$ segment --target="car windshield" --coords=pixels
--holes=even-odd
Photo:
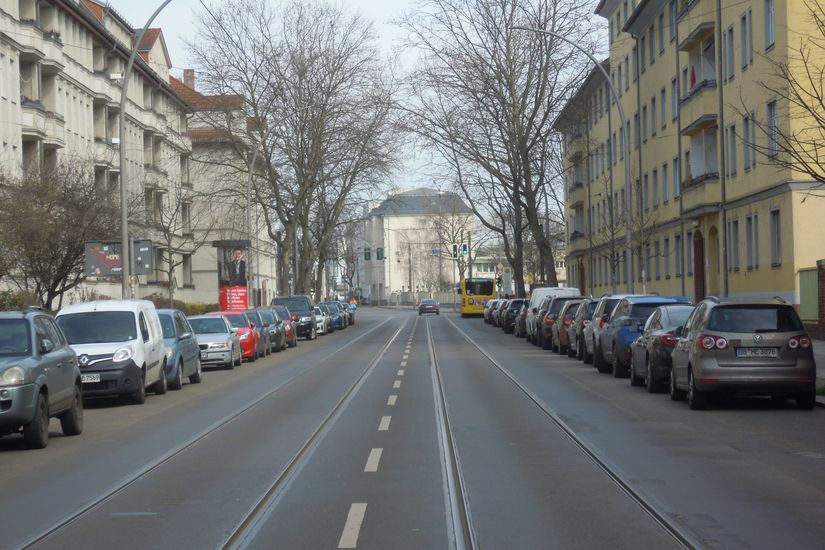
[[[325,304],[331,314],[339,313],[340,309],[338,305],[334,303],[329,303]]]
[[[802,324],[794,309],[790,306],[779,305],[775,306],[769,305],[737,305],[733,306],[717,306],[711,312],[707,326],[708,330],[723,332],[748,333],[771,332],[786,332],[803,330]]]
[[[271,310],[258,310],[258,314],[262,319],[266,323],[272,324],[276,322],[274,314]]]
[[[222,318],[217,317],[213,318],[190,318],[189,322],[195,334],[226,334],[228,331],[226,324]]]
[[[664,304],[634,304],[631,308],[630,317],[635,318],[646,319],[653,314],[657,307],[658,307]]]
[[[57,318],[57,322],[70,344],[86,344],[120,342],[135,340],[137,336],[137,330],[134,313],[126,311],[97,311],[62,315]]]
[[[598,304],[598,302],[596,301],[592,301],[587,304],[586,314],[585,317],[590,319],[593,315],[595,311]]]
[[[422,299],[421,302],[422,305],[436,305],[437,302],[433,299]]]
[[[571,299],[567,298],[558,298],[552,301],[549,311],[550,314],[558,314],[562,310],[564,306]]]
[[[248,328],[249,324],[246,317],[241,314],[233,314],[229,315],[224,316],[229,320],[231,326],[237,328]]]
[[[325,304],[319,304],[317,307],[318,310],[324,314],[329,315],[329,309],[327,305]],[[318,313],[317,311],[316,314]]]
[[[309,313],[311,305],[306,297],[300,296],[293,296],[291,297],[277,297],[272,300],[272,305],[282,305],[288,307],[290,311],[297,314],[304,313]]]
[[[514,309],[520,309],[524,303],[524,299],[520,299],[518,300],[512,300],[509,305],[509,309],[513,310]]]
[[[163,338],[175,338],[175,332],[174,321],[171,315],[159,314],[160,321],[162,330]]]
[[[29,326],[27,321],[23,319],[2,319],[0,322],[0,356],[29,355],[31,352]]]
[[[604,301],[606,302],[605,307],[603,311],[603,313],[608,315],[612,314],[613,311],[620,300],[618,299],[608,299]]]
[[[283,306],[277,306],[273,308],[273,312],[279,320],[283,321],[289,319],[290,314],[287,308]]]

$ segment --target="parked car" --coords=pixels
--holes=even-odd
[[[686,322],[685,327],[675,332],[680,338],[672,354],[672,371],[670,379],[670,395],[675,401],[687,397],[691,409],[701,409],[706,407],[711,394],[753,394],[795,399],[798,409],[812,409],[815,404],[815,386],[816,368],[811,340],[793,306],[781,300],[721,300],[709,298],[699,303]]]
[[[552,338],[551,349],[560,354],[567,354],[570,344],[569,333],[568,329],[573,323],[574,314],[583,300],[577,299],[572,299],[565,302],[558,315],[556,321],[552,326]]]
[[[421,300],[418,306],[418,314],[419,316],[425,313],[433,313],[440,316],[440,306],[438,302],[433,299],[426,298]]]
[[[257,309],[260,317],[262,318],[269,333],[270,351],[279,352],[287,348],[286,338],[282,324],[278,319],[272,309],[264,307]]]
[[[336,303],[338,303],[341,309],[346,315],[348,325],[353,325],[355,321],[354,310],[351,305],[345,302],[340,301]]]
[[[326,306],[330,314],[330,321],[333,328],[342,330],[347,327],[347,323],[346,313],[342,311],[340,304],[337,302],[322,302],[323,305]]]
[[[491,314],[494,327],[501,327],[501,317],[503,312],[507,307],[510,301],[509,299],[504,299],[499,302],[496,306],[495,310]]]
[[[228,369],[232,369],[236,366],[240,366],[242,361],[242,353],[240,339],[237,331],[233,330],[231,323],[225,316],[216,315],[189,316],[188,320],[194,332],[200,353],[200,361],[202,365],[221,365]]]
[[[248,309],[244,312],[252,324],[251,327],[257,333],[258,351],[261,357],[271,354],[271,342],[268,327],[263,319],[260,315],[258,310],[253,308],[254,309]]]
[[[590,324],[599,299],[585,298],[577,309],[572,322],[568,329],[569,333],[569,338],[568,357],[575,357],[580,360],[584,360],[585,341],[584,332],[585,327]]]
[[[45,448],[48,443],[50,418],[59,417],[63,433],[68,436],[79,435],[83,429],[83,400],[81,376],[76,355],[64,335],[51,316],[38,309],[31,309],[21,312],[0,312],[0,436],[21,432],[28,448]]]
[[[223,311],[212,312],[206,315],[224,316],[230,324],[232,331],[237,333],[240,343],[242,358],[254,362],[261,356],[258,332],[254,328],[251,321],[244,312],[240,311],[227,310]]]
[[[552,301],[552,297],[546,295],[539,304],[535,313],[534,318],[535,326],[533,331],[532,338],[528,335],[528,341],[535,345],[542,346],[541,337],[543,331],[539,327],[543,326],[544,318],[547,313],[550,302]],[[529,311],[528,316],[529,318]]]
[[[641,333],[648,318],[659,306],[675,304],[689,304],[689,299],[685,297],[635,296],[629,296],[622,299],[614,309],[607,323],[599,335],[599,347],[602,351],[605,367],[598,370],[602,372],[611,372],[615,378],[622,378],[627,374],[630,363],[631,352],[631,345]]]
[[[333,330],[331,317],[329,309],[326,304],[319,304],[314,307],[314,311],[316,320],[316,332],[319,334],[327,334]]]
[[[529,301],[525,300],[525,301],[519,310],[515,318],[513,333],[516,337],[522,338],[526,337],[526,322],[527,310],[529,306]]]
[[[669,379],[671,368],[671,354],[679,339],[675,334],[676,329],[683,326],[694,308],[690,305],[668,305],[658,307],[648,319],[642,333],[631,346],[630,379],[631,385],[635,386],[644,384],[649,394],[657,391],[664,381]]]
[[[272,305],[271,309],[282,326],[286,341],[287,346],[292,348],[297,347],[297,333],[292,320],[292,315],[287,307],[282,305]]]
[[[530,296],[529,305],[526,312],[525,323],[525,327],[527,339],[534,344],[538,344],[537,331],[537,318],[540,305],[544,299],[548,297],[565,296],[581,296],[579,289],[571,287],[541,287],[533,290]]]
[[[101,300],[81,303],[64,307],[57,313],[56,320],[78,357],[84,398],[97,397],[129,396],[134,404],[144,404],[147,388],[157,394],[166,394],[167,382],[164,369],[165,349],[161,327],[156,308],[152,302],[145,300]]]
[[[554,345],[554,327],[559,319],[559,315],[566,303],[572,300],[581,299],[581,296],[568,296],[547,297],[550,298],[546,305],[546,311],[541,318],[541,322],[538,328],[539,344],[543,349],[548,350],[552,349]]]
[[[526,299],[511,299],[505,311],[500,314],[501,320],[501,327],[505,333],[514,332],[516,318],[523,305],[527,302]]]
[[[500,299],[492,299],[487,302],[484,307],[483,312],[483,316],[484,322],[488,324],[492,324],[492,320],[491,315],[494,310],[496,305],[500,302]]]
[[[200,383],[202,379],[202,373],[198,343],[188,322],[183,312],[173,309],[159,309],[158,313],[165,347],[165,371],[168,389],[178,390],[182,388],[184,378],[188,378],[191,383]]]
[[[591,323],[584,328],[584,340],[585,344],[584,357],[584,363],[593,363],[595,367],[601,371],[607,372],[607,370],[610,366],[604,358],[601,350],[597,345],[600,340],[600,335],[607,323],[614,309],[621,299],[627,296],[632,296],[627,294],[608,294],[601,297],[594,311],[591,319]]]
[[[310,297],[306,295],[292,295],[273,298],[271,305],[280,305],[285,306],[290,310],[292,322],[298,337],[303,337],[309,340],[313,340],[317,338],[317,332],[315,315],[312,301]]]

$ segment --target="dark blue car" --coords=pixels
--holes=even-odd
[[[617,304],[604,328],[599,336],[599,344],[605,360],[612,364],[612,372],[614,377],[619,378],[625,377],[629,371],[631,346],[643,331],[647,320],[659,306],[690,303],[687,297],[635,296],[629,296],[624,298]]]
[[[202,379],[202,369],[200,359],[200,351],[196,337],[183,312],[175,309],[158,309],[157,313],[160,320],[165,347],[165,373],[169,389],[178,390],[182,388],[184,378],[188,378],[191,383],[199,383]]]

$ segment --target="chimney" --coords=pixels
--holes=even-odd
[[[184,84],[188,87],[193,90],[195,89],[195,73],[194,69],[184,69],[183,76]]]

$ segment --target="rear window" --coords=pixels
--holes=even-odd
[[[436,301],[432,299],[422,299],[421,302],[422,304],[427,305],[435,305],[436,303]]]
[[[224,334],[229,332],[223,319],[217,317],[215,318],[200,318],[194,319],[190,318],[189,322],[195,334]]]
[[[276,320],[272,311],[270,310],[259,310],[258,313],[265,323],[274,324]]]
[[[239,328],[248,328],[249,326],[247,319],[244,315],[238,314],[234,314],[230,315],[225,315],[229,322],[232,327]]]
[[[30,342],[30,335],[28,322],[23,319],[2,319],[0,322],[0,356],[31,355]]]
[[[311,304],[308,298],[304,296],[289,296],[287,297],[277,297],[272,300],[272,305],[282,305],[287,307],[292,313],[303,312],[309,312],[311,308]]]
[[[289,319],[290,313],[285,306],[273,306],[273,312],[279,320],[283,321]]]
[[[512,300],[509,305],[509,309],[520,309],[524,304],[524,300],[520,299],[521,300]]]
[[[635,318],[645,319],[652,315],[656,309],[660,306],[666,304],[636,304],[631,307],[630,317]]]
[[[802,331],[802,324],[795,310],[789,306],[779,305],[775,306],[769,305],[762,305],[744,306],[739,305],[735,306],[718,306],[712,310],[708,322],[707,329],[713,331],[743,333],[778,332]]]
[[[586,311],[586,317],[590,319],[593,315],[597,306],[598,306],[598,302],[596,301],[592,301],[588,303]]]
[[[552,303],[549,310],[549,313],[558,314],[563,308],[566,303],[573,298],[556,298]]]
[[[85,344],[123,342],[137,339],[137,329],[134,313],[126,311],[106,311],[102,312],[87,312],[62,315],[57,318],[57,322],[71,344]]]

